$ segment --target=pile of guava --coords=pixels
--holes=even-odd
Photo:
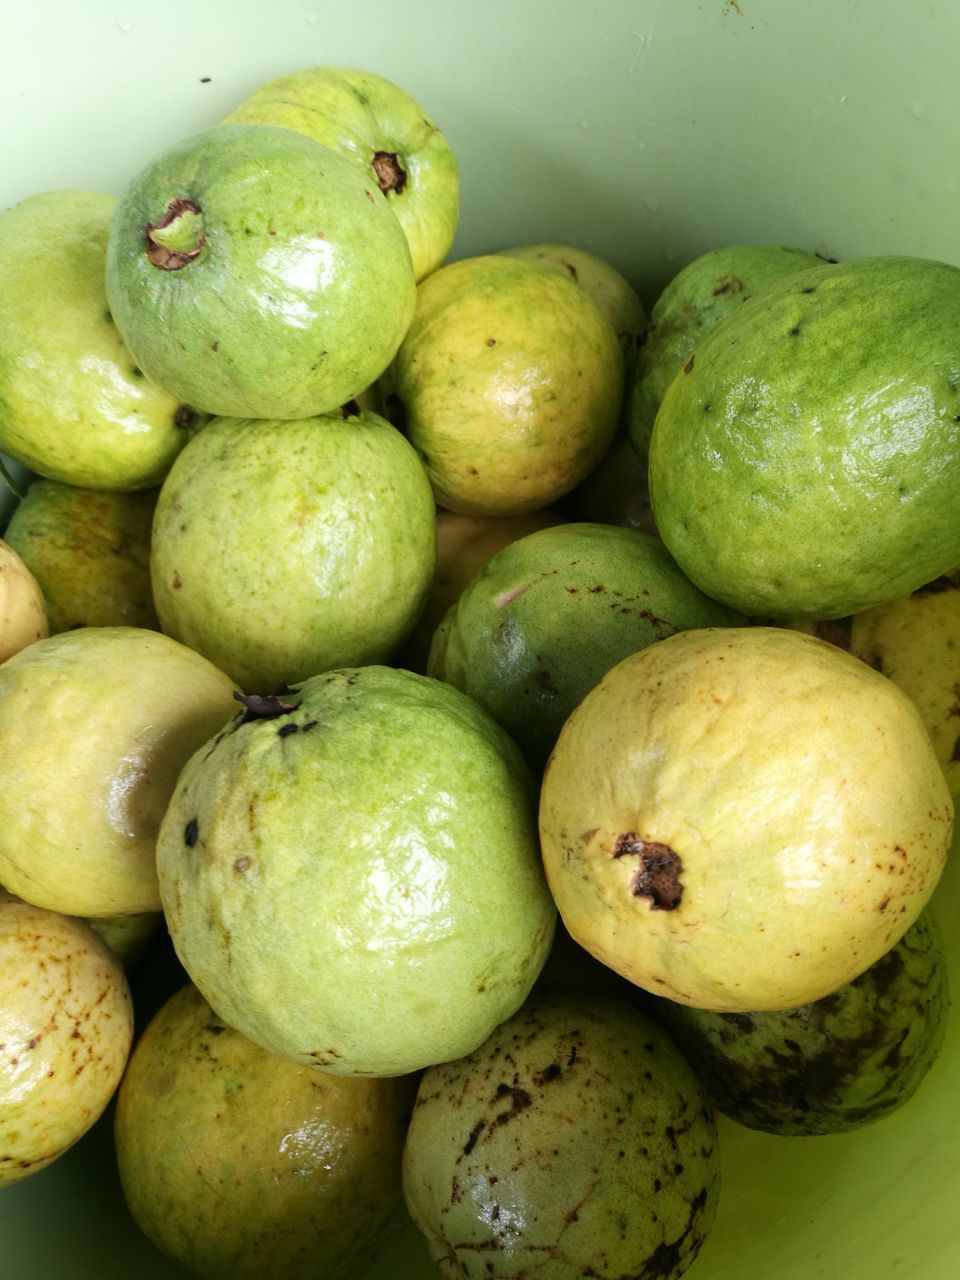
[[[896,254],[834,263],[790,245],[721,245],[684,266],[657,299],[644,300],[615,266],[578,244],[506,242],[459,255],[460,165],[446,134],[407,89],[370,72],[321,66],[285,74],[145,162],[117,195],[70,189],[33,193],[0,214],[0,450],[21,469],[0,547],[0,1187],[36,1174],[81,1141],[107,1110],[126,1207],[143,1234],[190,1275],[359,1280],[413,1223],[441,1277],[676,1280],[698,1262],[722,1201],[719,1117],[779,1136],[840,1134],[906,1108],[941,1053],[950,991],[935,905],[960,791],[960,356],[960,267]]]

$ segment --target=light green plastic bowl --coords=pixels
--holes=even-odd
[[[160,148],[219,119],[261,81],[290,70],[323,63],[372,69],[412,91],[445,129],[462,165],[462,218],[454,255],[464,256],[527,241],[568,241],[604,256],[631,279],[649,305],[679,266],[703,251],[734,242],[781,242],[840,258],[898,251],[960,263],[960,118],[957,71],[960,5],[949,0],[597,0],[448,0],[334,4],[313,0],[113,0],[40,0],[5,7],[0,58],[0,205],[60,186],[116,192]],[[718,1224],[690,1274],[700,1280],[946,1280],[960,1276],[960,1019],[952,1015],[944,1052],[914,1099],[898,1113],[854,1135],[780,1140],[721,1122],[723,1184]],[[181,1274],[152,1249],[129,1219],[117,1184],[108,1125],[102,1121],[73,1151],[35,1177],[0,1192],[0,1274],[7,1280],[156,1280]],[[935,895],[939,917],[950,950],[954,990],[960,993],[960,871],[952,865]],[[376,1273],[377,1280],[427,1280],[436,1274],[412,1229]]]

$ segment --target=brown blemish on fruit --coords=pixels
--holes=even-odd
[[[391,193],[399,194],[404,190],[407,180],[407,174],[400,162],[399,156],[394,152],[379,150],[374,153],[371,163],[380,190],[385,194]]]
[[[250,867],[251,863],[249,856],[244,855],[237,858],[233,865],[235,871],[242,874]]]
[[[156,223],[147,223],[145,230],[145,238],[147,246],[147,256],[152,265],[162,270],[169,271],[179,270],[199,256],[205,244],[205,235],[202,228],[199,232],[198,243],[189,250],[174,250],[156,240],[154,236],[154,232],[163,230],[185,214],[200,214],[201,210],[198,205],[187,197],[177,196],[168,202],[164,215]]]
[[[171,585],[173,590],[179,590],[182,586],[182,581],[178,572],[176,570],[173,575]]]
[[[286,686],[282,686],[274,693],[269,695],[245,694],[235,690],[233,694],[234,699],[242,703],[246,707],[246,712],[240,720],[241,724],[260,719],[270,719],[279,717],[295,709],[295,704],[283,700],[282,694],[288,692]]]
[[[198,819],[195,817],[189,820],[185,825],[183,839],[186,846],[191,848],[196,845],[198,837]]]
[[[725,296],[737,294],[743,291],[745,287],[744,281],[740,278],[734,275],[728,275],[718,280],[712,291],[713,296]]]
[[[688,374],[693,370],[695,362],[695,353],[691,355],[682,368],[683,373]]]
[[[640,861],[630,880],[630,892],[635,896],[649,898],[653,909],[674,910],[680,905],[683,889],[679,877],[682,872],[682,861],[672,848],[660,842],[644,840],[631,830],[618,836],[611,855],[616,859],[626,855],[637,856]]]

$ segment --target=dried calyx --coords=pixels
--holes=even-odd
[[[145,228],[145,236],[148,260],[158,269],[170,271],[180,269],[199,256],[205,244],[205,233],[202,211],[194,201],[183,195],[170,199],[162,216],[157,222],[148,223]]]
[[[380,189],[385,194],[400,194],[406,185],[407,175],[396,153],[379,150],[374,153],[371,163]]]

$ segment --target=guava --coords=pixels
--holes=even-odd
[[[422,1076],[404,1150],[403,1186],[409,1212],[425,1236],[439,1275],[454,1280],[475,1276],[569,1280],[623,1280],[627,1276],[675,1280],[692,1265],[715,1220],[719,1190],[719,1156],[714,1121],[699,1081],[667,1035],[651,1020],[625,1002],[597,992],[582,993],[560,986],[536,993],[473,1053],[453,1063],[432,1066]]]
[[[159,629],[153,602],[149,567],[152,520],[157,490],[129,492],[93,490],[38,478],[32,483],[11,516],[4,536],[36,576],[45,600],[51,635],[80,626],[106,626],[121,625]]]
[[[5,781],[0,793],[0,880],[10,892],[38,906],[76,916],[107,916],[159,911],[161,905],[155,863],[156,835],[181,766],[188,757],[231,719],[236,709],[233,682],[201,655],[157,632],[131,627],[85,627],[37,641],[0,666],[0,770]]]
[[[226,117],[225,123],[278,125],[307,135],[350,159],[368,183],[374,182],[402,226],[408,241],[415,276],[418,281],[440,266],[452,246],[459,215],[459,169],[456,157],[444,133],[418,102],[401,86],[369,71],[319,66],[274,78],[254,91]]]
[[[0,1187],[23,1180],[49,1166],[79,1140],[104,1112],[122,1079],[133,1037],[133,1012],[128,984],[119,961],[86,923],[0,893]]]
[[[129,972],[143,960],[160,933],[163,925],[162,911],[155,911],[128,915],[118,915],[98,917],[85,917],[86,922],[101,938]]]
[[[433,580],[415,626],[403,645],[397,664],[423,673],[425,669],[433,634],[447,611],[470,581],[482,570],[493,554],[519,537],[563,521],[563,517],[551,511],[542,511],[516,517],[476,517],[448,511],[439,511],[436,523],[436,561]]]
[[[604,258],[580,247],[558,243],[534,243],[515,246],[497,251],[502,255],[533,261],[570,278],[590,293],[610,322],[618,336],[627,367],[632,360],[640,337],[647,327],[647,315],[641,300],[627,279]]]
[[[340,665],[360,665],[387,659],[416,622],[433,574],[435,551],[435,507],[424,469],[411,446],[398,431],[373,413],[350,411],[295,421],[218,419],[190,442],[160,490],[154,517],[151,570],[155,605],[164,631],[207,657],[249,691],[268,694],[278,682],[292,682]]]
[[[574,939],[602,961],[647,990],[691,1006],[731,1013],[783,1009],[816,1001],[856,978],[889,951],[917,919],[940,877],[952,832],[953,802],[917,708],[894,682],[826,641],[786,628],[756,626],[681,631],[621,661],[589,692],[565,723],[546,769],[541,792],[540,827],[545,871],[561,916]]]
[[[898,598],[960,564],[960,509],[955,501],[960,470],[960,381],[956,337],[960,322],[960,268],[928,259],[886,255],[819,267],[787,277],[745,303],[707,335],[670,385],[658,413],[651,443],[649,480],[653,511],[659,532],[681,567],[701,589],[746,613],[777,619],[841,617]]]
[[[404,1220],[401,1180],[402,1145],[416,1084],[409,1080],[372,1080],[330,1076],[266,1052],[220,1020],[192,984],[184,986],[165,1002],[138,1039],[118,1094],[114,1128],[118,1169],[127,1206],[140,1228],[159,1249],[195,1276],[354,1280]]]
[[[566,523],[529,534],[505,546],[464,589],[435,632],[427,667],[428,674],[460,688],[488,711],[522,747],[531,766],[541,770],[567,716],[599,679],[623,658],[653,642],[687,627],[732,626],[746,620],[702,594],[681,572],[657,537],[629,529],[597,523]]]
[[[215,415],[291,419],[326,412],[349,400],[377,379],[394,354],[413,314],[416,289],[406,237],[372,179],[358,172],[351,161],[298,132],[269,125],[221,125],[180,141],[158,155],[130,182],[114,214],[107,246],[106,290],[114,320],[141,368],[162,387]]]
[[[35,641],[46,637],[49,633],[49,620],[46,601],[36,578],[15,548],[5,540],[0,540],[0,663]]]
[[[655,417],[667,388],[708,332],[730,313],[772,283],[797,272],[819,265],[822,259],[804,250],[773,244],[727,246],[707,252],[687,264],[671,279],[651,309],[650,323],[642,336],[625,393],[625,413],[630,440],[639,457],[646,460]]]
[[[480,516],[513,516],[545,508],[581,481],[606,452],[615,434],[623,390],[624,360],[614,328],[589,293],[572,280],[540,264],[499,255],[485,255],[448,263],[419,284],[414,318],[384,379],[388,414],[404,430],[422,458],[440,507]]]
[[[948,1002],[947,968],[941,940],[931,915],[925,911],[896,945],[855,980],[815,1002],[785,1011],[717,1013],[666,1002],[659,1012],[661,1020],[699,1076],[712,1104],[727,1116],[749,1127],[785,1136],[830,1134],[854,1130],[891,1114],[915,1094],[938,1055],[944,1040]]]
[[[147,377],[125,345],[108,308],[104,280],[108,236],[117,201],[114,196],[78,190],[59,190],[33,195],[0,213],[0,276],[4,283],[4,304],[0,312],[0,449],[39,475],[90,488],[129,490],[157,485],[203,415]]]
[[[524,1001],[549,951],[555,916],[538,853],[534,786],[516,746],[474,702],[450,686],[395,668],[371,666],[332,670],[270,697],[246,697],[248,710],[184,765],[156,844],[162,900],[174,946],[186,971],[221,1018],[267,1050],[338,1075],[400,1075],[470,1052]]]

